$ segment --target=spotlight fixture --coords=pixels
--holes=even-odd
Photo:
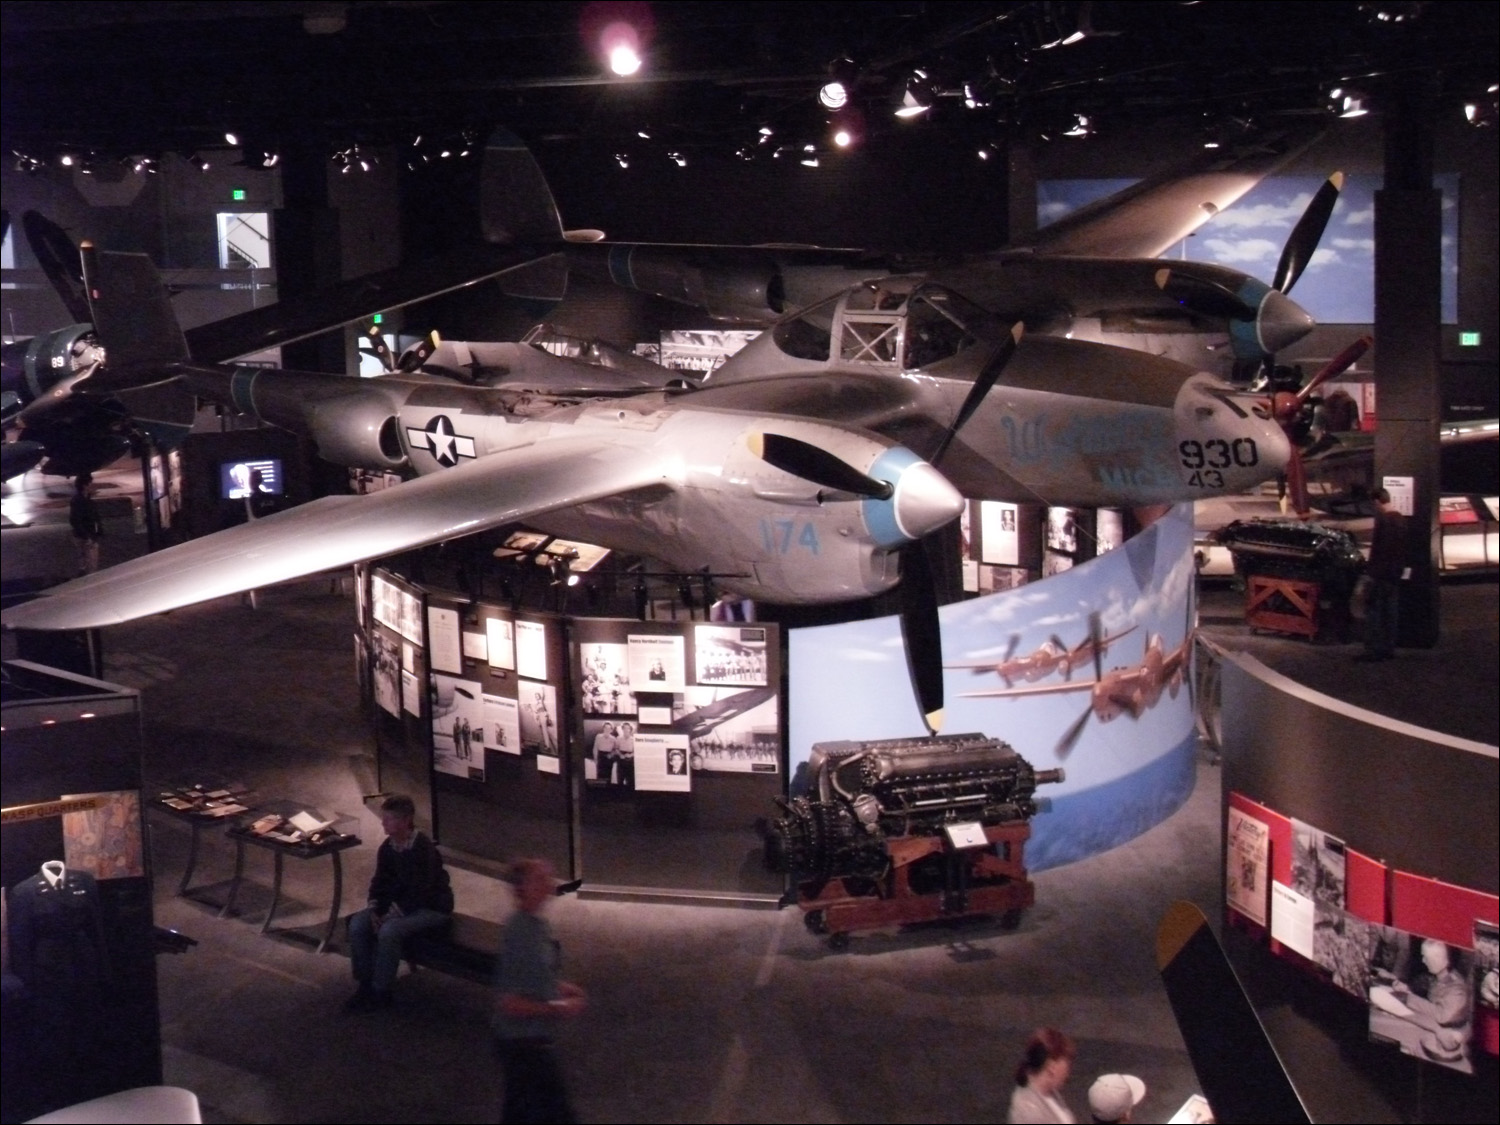
[[[1366,115],[1369,111],[1364,96],[1355,90],[1336,87],[1329,92],[1329,100],[1332,111],[1342,118],[1354,118]]]
[[[231,146],[238,147],[240,142],[236,133],[232,132],[224,132],[224,141]]]
[[[686,156],[682,153],[677,151],[668,152],[668,158],[679,168],[687,166],[687,161]]]
[[[59,158],[59,163],[65,167],[72,167],[77,163],[76,158],[73,154],[67,153],[63,153]]]
[[[1073,114],[1073,124],[1063,133],[1064,136],[1081,137],[1092,135],[1094,131],[1094,127],[1089,117],[1082,114]]]
[[[835,145],[841,148],[846,148],[853,144],[853,137],[851,133],[845,129],[839,128],[833,134],[832,138]]]
[[[28,154],[13,150],[13,154],[16,159],[14,167],[16,171],[34,175],[39,172],[45,167],[45,163],[39,158]]]
[[[193,167],[202,172],[208,172],[211,167],[210,161],[200,153],[196,152],[187,157],[187,162]]]
[[[857,69],[852,60],[846,57],[841,57],[831,61],[828,65],[828,79],[820,88],[818,94],[819,103],[825,108],[831,110],[841,110],[849,103],[857,78]]]
[[[1500,98],[1497,98],[1497,84],[1491,84],[1483,97],[1465,102],[1464,113],[1466,122],[1475,128],[1485,128],[1494,126],[1500,114]]]
[[[617,152],[613,155],[616,161],[622,169],[628,169],[629,165],[629,157],[627,153],[623,152]]]
[[[935,99],[935,93],[932,82],[926,72],[920,69],[915,71],[904,87],[900,103],[894,112],[897,117],[907,118],[920,115],[931,109]]]

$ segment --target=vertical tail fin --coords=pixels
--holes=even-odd
[[[153,262],[144,254],[101,252],[86,240],[81,247],[84,280],[93,324],[106,353],[104,384],[115,388],[145,385],[171,376],[168,367],[188,360],[190,355],[168,293]]]

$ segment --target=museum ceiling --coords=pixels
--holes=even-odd
[[[927,130],[980,146],[1014,136],[1058,138],[1159,119],[1200,124],[1206,141],[1279,118],[1288,122],[1388,106],[1396,96],[1417,96],[1425,113],[1462,115],[1467,103],[1493,122],[1499,34],[1495,5],[1471,3],[773,3],[483,3],[398,0],[387,2],[47,3],[3,3],[3,131],[8,160],[50,163],[65,153],[105,160],[222,148],[230,131],[247,151],[328,150],[400,145],[408,157],[456,151],[498,123],[533,143],[593,146],[611,154],[645,150],[680,162],[707,155],[794,159],[829,148],[839,126],[858,144],[877,148],[901,129]],[[630,78],[611,75],[599,41],[622,35],[637,45],[641,69]],[[819,104],[819,90],[832,76],[843,79],[848,102],[838,111]],[[894,115],[903,99],[912,116]]]

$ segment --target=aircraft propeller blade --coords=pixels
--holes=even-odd
[[[395,369],[402,373],[409,373],[421,368],[437,349],[439,338],[437,332],[433,331],[421,340],[404,351],[396,365]]]
[[[1342,188],[1345,175],[1336,171],[1318,190],[1290,235],[1281,255],[1271,287],[1283,294],[1289,293],[1309,263],[1323,234]]]
[[[1059,741],[1055,749],[1055,754],[1059,761],[1064,760],[1070,755],[1093,713],[1092,700],[1083,710],[1079,717],[1070,726]]]
[[[968,421],[984,400],[1013,356],[1024,331],[1024,325],[1018,321],[1012,328],[1008,337],[1002,340],[994,355],[980,372],[953,421],[929,462],[937,467],[957,433]]]
[[[1011,636],[1001,663],[1007,663],[1012,659],[1020,641],[1020,633],[1013,633]]]
[[[930,733],[937,734],[941,729],[944,713],[944,695],[941,635],[936,592],[925,548],[922,540],[914,540],[901,549],[901,628],[910,676],[923,719]]]
[[[1089,639],[1096,680],[1102,680],[1103,676],[1102,661],[1102,644],[1103,636],[1099,611],[1090,612],[1089,621]]]
[[[1373,343],[1372,337],[1368,333],[1355,340],[1327,363],[1296,392],[1284,391],[1273,394],[1269,402],[1269,407],[1274,418],[1287,434],[1292,450],[1286,473],[1287,490],[1294,509],[1299,515],[1306,515],[1310,510],[1306,487],[1305,469],[1300,449],[1293,436],[1295,425],[1306,402],[1321,385],[1345,371],[1363,355]]]
[[[372,326],[368,334],[369,347],[361,347],[361,352],[371,355],[380,360],[386,373],[394,372],[396,367],[394,358],[379,326]]]
[[[22,227],[34,256],[72,319],[78,323],[89,323],[93,321],[84,286],[78,248],[63,229],[37,212],[28,210],[22,214]]]
[[[1166,295],[1190,311],[1206,317],[1250,321],[1255,320],[1258,310],[1225,286],[1193,274],[1184,273],[1161,267],[1154,275],[1157,286]]]
[[[783,435],[768,432],[752,434],[749,439],[751,452],[776,468],[830,490],[886,500],[894,493],[894,487],[891,483],[872,478],[827,451],[802,440]]]

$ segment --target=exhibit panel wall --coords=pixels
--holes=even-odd
[[[1116,549],[1039,583],[947,606],[940,611],[945,659],[945,732],[980,732],[1007,741],[1039,770],[1063,766],[1067,780],[1046,790],[1050,809],[1034,818],[1027,859],[1032,870],[1054,867],[1118,846],[1178,809],[1192,791],[1196,740],[1191,701],[1194,578],[1191,507],[1181,505]],[[922,736],[925,732],[910,686],[897,617],[793,630],[789,640],[789,762],[793,794],[799,791],[813,744],[842,739],[867,740]]]
[[[785,759],[781,733],[782,670],[778,627],[765,624],[578,619],[569,622],[582,726],[574,757],[575,775],[581,779],[579,818],[582,872],[587,886],[775,898],[782,891],[782,877],[766,870],[756,820],[775,814],[774,799],[785,791]]]
[[[1500,1046],[1496,985],[1500,959],[1500,898],[1495,893],[1497,850],[1496,792],[1500,785],[1496,748],[1396,722],[1311,691],[1241,654],[1220,653],[1226,798],[1225,901],[1230,922],[1269,941],[1269,949],[1367,1007],[1369,1039],[1463,1074],[1473,1074],[1475,1053],[1495,1055]]]

